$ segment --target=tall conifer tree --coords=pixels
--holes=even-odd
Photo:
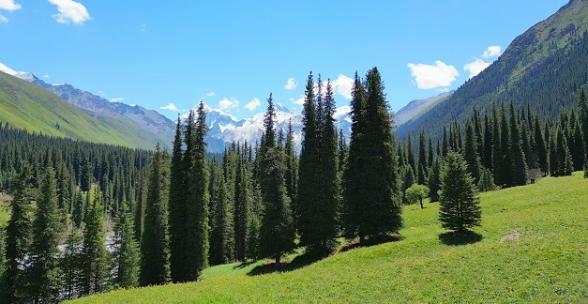
[[[168,157],[166,152],[162,151],[158,145],[151,161],[151,166],[145,210],[144,227],[141,243],[141,259],[140,282],[142,286],[162,284],[167,283],[170,279],[169,250],[168,226],[166,205],[168,201],[169,181]]]
[[[46,173],[41,185],[37,207],[33,224],[33,233],[32,244],[30,254],[30,272],[29,283],[31,284],[29,290],[33,303],[52,303],[57,301],[59,297],[61,286],[61,272],[59,267],[58,250],[59,240],[61,229],[57,200],[57,195],[55,174],[53,169],[50,167],[46,169]]]

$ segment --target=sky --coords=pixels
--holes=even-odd
[[[458,87],[497,58],[514,38],[536,23],[556,12],[568,0],[483,0],[307,1],[192,1],[168,0],[164,1],[44,0],[0,0],[0,62],[18,71],[32,72],[48,83],[68,83],[116,102],[124,102],[154,109],[171,118],[191,108],[202,98],[210,105],[240,118],[245,118],[264,110],[267,97],[271,91],[276,101],[292,110],[298,110],[309,70],[333,82],[338,106],[349,105],[351,79],[356,71],[362,76],[372,67],[377,66],[385,82],[387,98],[392,109],[397,110],[412,100],[429,97]]]

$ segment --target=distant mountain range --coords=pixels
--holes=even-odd
[[[518,106],[530,105],[537,111],[543,112],[546,117],[553,117],[558,114],[561,107],[576,103],[580,90],[588,88],[588,19],[588,0],[572,0],[554,14],[545,20],[538,23],[516,38],[496,61],[478,75],[465,83],[452,94],[414,119],[408,120],[398,128],[398,133],[403,137],[422,128],[434,133],[443,131],[438,127],[446,125],[452,120],[462,121],[475,107],[481,110],[488,109],[493,103],[512,102]]]

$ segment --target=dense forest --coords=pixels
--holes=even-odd
[[[256,143],[232,143],[221,156],[206,154],[206,116],[203,103],[183,121],[179,116],[171,152],[158,147],[152,152],[36,135],[0,125],[0,190],[10,195],[10,219],[1,232],[0,252],[1,294],[10,303],[50,303],[112,289],[200,280],[203,269],[211,265],[268,258],[279,264],[286,255],[298,247],[303,247],[306,255],[320,258],[331,254],[343,239],[361,245],[383,242],[396,235],[402,226],[402,205],[422,202],[427,197],[441,204],[439,218],[443,227],[451,231],[465,231],[480,224],[481,215],[477,192],[528,184],[547,175],[562,176],[585,168],[588,148],[588,102],[585,93],[579,95],[577,105],[566,107],[556,117],[519,103],[494,103],[480,111],[476,108],[463,120],[451,122],[437,132],[429,133],[424,129],[401,140],[396,138],[381,75],[375,67],[363,78],[356,74],[352,97],[352,135],[348,142],[334,126],[335,103],[332,84],[310,73],[307,80],[303,110],[303,139],[300,152],[296,153],[292,129],[280,130],[275,127],[275,110],[272,95],[268,96],[263,135]]]

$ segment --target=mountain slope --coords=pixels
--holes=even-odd
[[[146,132],[134,132],[129,123],[122,120],[113,119],[106,117],[94,117],[74,106],[64,102],[57,96],[36,85],[4,73],[0,71],[0,121],[8,123],[15,127],[54,136],[65,137],[100,143],[116,144],[131,147],[140,147],[147,148],[152,146],[152,142]]]
[[[493,102],[513,102],[520,106],[528,104],[547,115],[552,117],[558,114],[560,107],[575,103],[580,90],[586,87],[588,82],[588,35],[585,34],[588,29],[588,0],[572,0],[549,18],[538,23],[516,38],[496,61],[477,76],[465,83],[449,98],[415,120],[405,124],[398,129],[401,136],[423,127],[429,131],[440,132],[436,126],[447,124],[452,119],[462,119],[470,113],[474,107],[483,109],[490,107]]]
[[[41,86],[47,90],[57,95],[67,102],[91,114],[96,117],[103,117],[125,122],[131,128],[142,136],[152,146],[159,142],[163,145],[169,146],[173,137],[175,129],[175,123],[169,119],[153,110],[149,110],[137,105],[133,106],[118,102],[111,102],[99,96],[93,94],[89,92],[78,89],[68,84],[62,84],[58,85],[46,83],[35,77],[33,82]]]
[[[204,280],[199,282],[116,291],[80,299],[74,303],[336,303],[585,303],[588,280],[588,214],[588,196],[587,182],[579,173],[571,177],[541,179],[537,184],[481,194],[482,224],[470,238],[456,240],[444,234],[438,222],[438,203],[428,204],[422,211],[416,204],[405,207],[403,214],[405,228],[400,231],[403,238],[398,241],[371,247],[349,250],[314,263],[301,259],[291,267],[286,266],[283,272],[274,269],[265,261],[249,264],[231,264],[212,267],[204,271]]]
[[[450,97],[453,93],[453,91],[445,92],[425,99],[415,100],[410,102],[395,113],[395,122],[397,126],[399,126],[419,117],[419,116],[424,114],[433,107],[443,101]]]

